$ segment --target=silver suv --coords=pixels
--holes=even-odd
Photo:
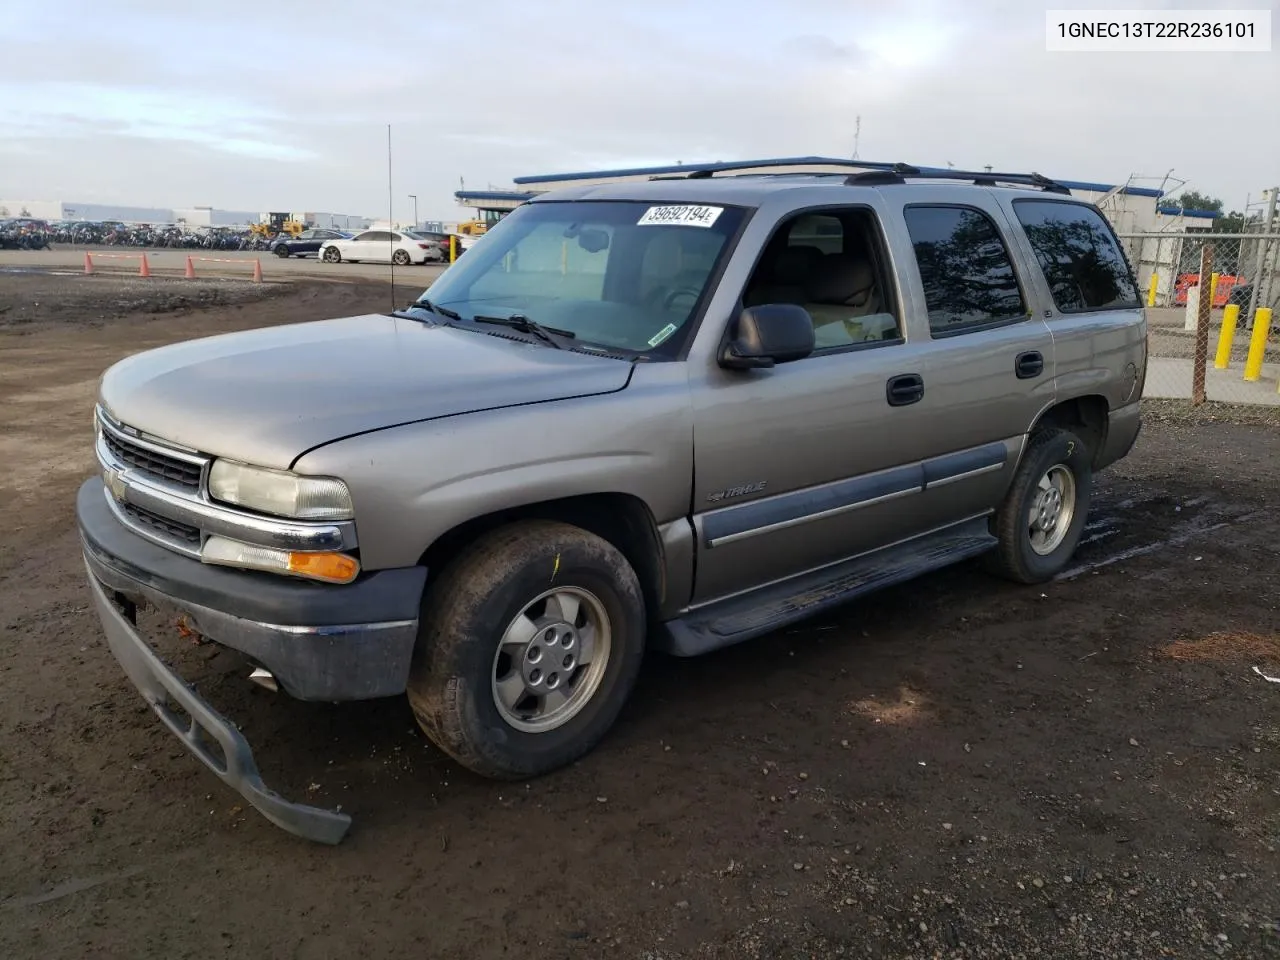
[[[334,843],[349,827],[347,814],[289,802],[264,787],[244,738],[161,660],[136,624],[140,602],[180,613],[204,638],[243,654],[254,680],[300,699],[331,701],[406,695],[425,733],[444,751],[482,776],[524,779],[581,758],[608,730],[629,696],[646,650],[695,656],[757,636],[873,590],[979,554],[1001,575],[1029,584],[1055,576],[1075,550],[1089,508],[1092,474],[1128,453],[1139,431],[1147,326],[1133,275],[1111,228],[1098,211],[1043,176],[950,172],[944,178],[901,165],[839,174],[717,176],[697,168],[684,177],[583,187],[540,196],[509,214],[405,310],[214,336],[137,354],[104,374],[95,420],[102,473],[80,488],[77,510],[92,591],[112,651],[159,715],[217,775],[283,828]]]

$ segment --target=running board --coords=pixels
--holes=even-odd
[[[981,517],[803,575],[699,608],[667,623],[658,643],[659,649],[679,657],[695,656],[754,638],[839,605],[857,597],[984,553],[996,546],[998,541],[989,533],[987,517]]]

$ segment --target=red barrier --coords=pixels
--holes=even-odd
[[[150,278],[151,274],[146,253],[136,254],[121,254],[93,253],[86,251],[84,263],[84,274],[89,275],[94,274],[94,257],[101,259],[116,259],[129,260],[136,259],[140,260],[138,276]]]
[[[194,262],[215,262],[244,264],[245,260],[232,258],[194,257],[189,255],[186,259],[184,277],[193,280],[196,276],[194,266]],[[263,276],[260,259],[255,258],[252,278],[252,282],[262,282]]]

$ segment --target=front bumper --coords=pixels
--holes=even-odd
[[[114,516],[103,481],[94,477],[83,484],[77,496],[77,516],[92,595],[112,652],[153,709],[198,758],[263,814],[288,831],[323,842],[338,843],[350,823],[349,817],[285,801],[263,785],[247,742],[234,726],[219,715],[158,657],[136,628],[136,605],[147,601],[180,610],[200,635],[242,653],[271,672],[283,690],[300,699],[333,701],[389,696],[404,692],[417,631],[418,613],[427,571],[419,567],[367,573],[350,585],[336,586],[203,564],[144,539],[123,526]],[[210,748],[206,735],[221,747],[221,759]],[[172,699],[190,718],[180,718],[170,705]]]
[[[90,568],[91,593],[111,651],[157,715],[197,758],[271,822],[293,834],[322,843],[338,844],[352,824],[350,815],[288,801],[264,785],[246,738],[229,722],[215,711],[153,652],[136,630],[133,604],[109,596]],[[173,709],[174,702],[186,713],[185,718]],[[221,749],[214,750],[208,738]]]

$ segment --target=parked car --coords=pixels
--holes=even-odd
[[[427,263],[444,259],[439,246],[432,242],[419,238],[407,231],[395,231],[383,229],[365,231],[348,238],[325,241],[319,249],[319,258],[326,262],[335,264],[344,260],[355,262],[389,262],[402,265]]]
[[[285,233],[277,236],[270,245],[270,251],[282,259],[292,256],[318,255],[323,243],[330,240],[350,239],[353,233],[324,228],[311,228],[303,231],[294,238]]]
[[[1143,301],[1114,231],[1096,208],[1042,177],[948,171],[945,178],[905,167],[846,175],[693,177],[596,185],[544,194],[514,210],[405,310],[227,334],[138,353],[112,366],[102,378],[95,418],[101,473],[79,489],[77,512],[93,599],[112,652],[153,707],[214,773],[285,830],[330,843],[342,839],[348,815],[288,801],[264,787],[246,739],[162,660],[172,635],[154,651],[135,614],[142,601],[179,611],[204,638],[244,657],[251,679],[302,700],[335,701],[405,695],[429,739],[471,771],[503,780],[538,776],[585,756],[613,726],[649,649],[690,657],[748,640],[883,587],[980,555],[994,572],[1023,585],[1048,581],[1067,566],[1087,521],[1094,474],[1128,454],[1138,434],[1147,358]],[[326,246],[342,256],[388,242],[363,236]]]

